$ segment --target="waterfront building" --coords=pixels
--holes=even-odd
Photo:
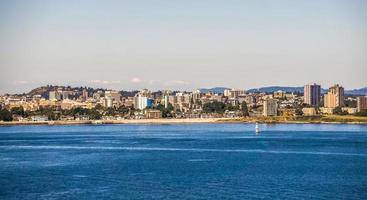
[[[312,84],[314,85],[305,85],[304,88],[304,103],[308,105],[314,106],[318,106],[320,105],[321,93],[321,86],[316,84]]]
[[[361,97],[357,97],[357,112],[361,112],[363,110],[367,110],[367,96],[359,96]]]
[[[162,114],[159,110],[147,109],[149,110],[146,110],[145,118],[146,117],[148,119],[157,119],[161,118]]]
[[[265,101],[264,99],[263,110],[263,116],[277,116],[277,100],[275,99],[266,99]]]
[[[337,84],[329,88],[329,90],[327,94],[325,94],[324,99],[324,107],[331,108],[341,107],[344,106],[344,88]]]
[[[342,111],[345,112],[347,112],[349,114],[355,114],[357,112],[357,108],[347,107],[342,107]]]
[[[324,107],[320,107],[320,112],[323,114],[333,114],[333,109],[335,108]]]
[[[31,121],[35,121],[39,122],[48,121],[48,117],[47,116],[37,115],[35,116],[31,116]]]
[[[313,116],[317,115],[317,111],[314,107],[311,107],[307,108],[302,108],[303,115],[306,116]]]

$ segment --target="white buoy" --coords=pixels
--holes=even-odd
[[[257,135],[260,131],[259,128],[258,123],[256,123],[255,130],[255,131]]]

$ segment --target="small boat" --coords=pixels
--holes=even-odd
[[[257,123],[256,122],[255,131],[257,135],[260,131],[258,124],[259,123]]]

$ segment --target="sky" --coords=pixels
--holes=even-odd
[[[133,0],[129,1],[95,0],[82,0],[44,1],[0,0],[0,94],[9,93],[22,93],[36,87],[49,84],[56,85],[85,86],[127,90],[147,88],[152,90],[163,89],[177,89],[188,90],[221,86],[246,89],[267,86],[300,86],[315,82],[326,88],[337,82],[347,89],[367,87],[367,1],[363,0],[217,0]]]

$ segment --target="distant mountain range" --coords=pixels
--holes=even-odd
[[[65,89],[67,90],[80,91],[80,93],[83,89],[87,89],[91,94],[94,90],[107,90],[99,88],[97,89],[81,87],[73,87],[57,86],[53,86],[49,85],[47,86],[39,87],[34,89],[27,94],[31,95],[35,95],[38,94],[47,97],[49,91],[53,91],[59,88]],[[292,92],[297,93],[303,93],[303,87],[298,87],[278,86],[271,86],[267,87],[255,88],[247,90],[247,92],[259,92],[272,93],[276,91],[281,90],[290,93]],[[350,90],[345,90],[345,94],[350,95],[367,95],[367,87],[362,88]],[[211,91],[215,93],[219,93],[223,94],[225,89],[230,89],[232,88],[224,87],[215,87],[213,88],[203,88],[199,90],[203,93],[206,93],[210,91]],[[322,89],[321,93],[326,93],[328,89]],[[129,91],[125,91],[121,93],[129,93]],[[135,94],[138,91],[130,91]]]
[[[271,86],[267,87],[255,88],[247,90],[247,92],[259,92],[272,93],[276,91],[281,90],[290,93],[292,92],[297,93],[303,93],[303,87],[297,87],[279,86]],[[364,88],[349,90],[345,90],[345,94],[350,95],[367,95],[367,87],[364,87]],[[226,89],[230,89],[231,88],[223,87],[216,87],[212,88],[204,88],[199,90],[203,93],[210,91],[217,93],[224,93],[225,88]],[[323,93],[325,93],[329,90],[325,89],[322,89],[321,92]]]
[[[222,93],[223,95],[224,91],[224,90],[229,89],[231,88],[221,87],[215,87],[213,88],[204,88],[200,89],[201,94],[202,93],[206,93],[210,91],[216,93]]]
[[[267,87],[257,88],[246,90],[249,92],[259,92],[272,93],[279,90],[284,91],[288,93],[293,93],[291,92],[298,93],[303,93],[303,87],[290,87],[274,86],[271,86]],[[322,92],[324,92],[324,89],[322,89]]]

